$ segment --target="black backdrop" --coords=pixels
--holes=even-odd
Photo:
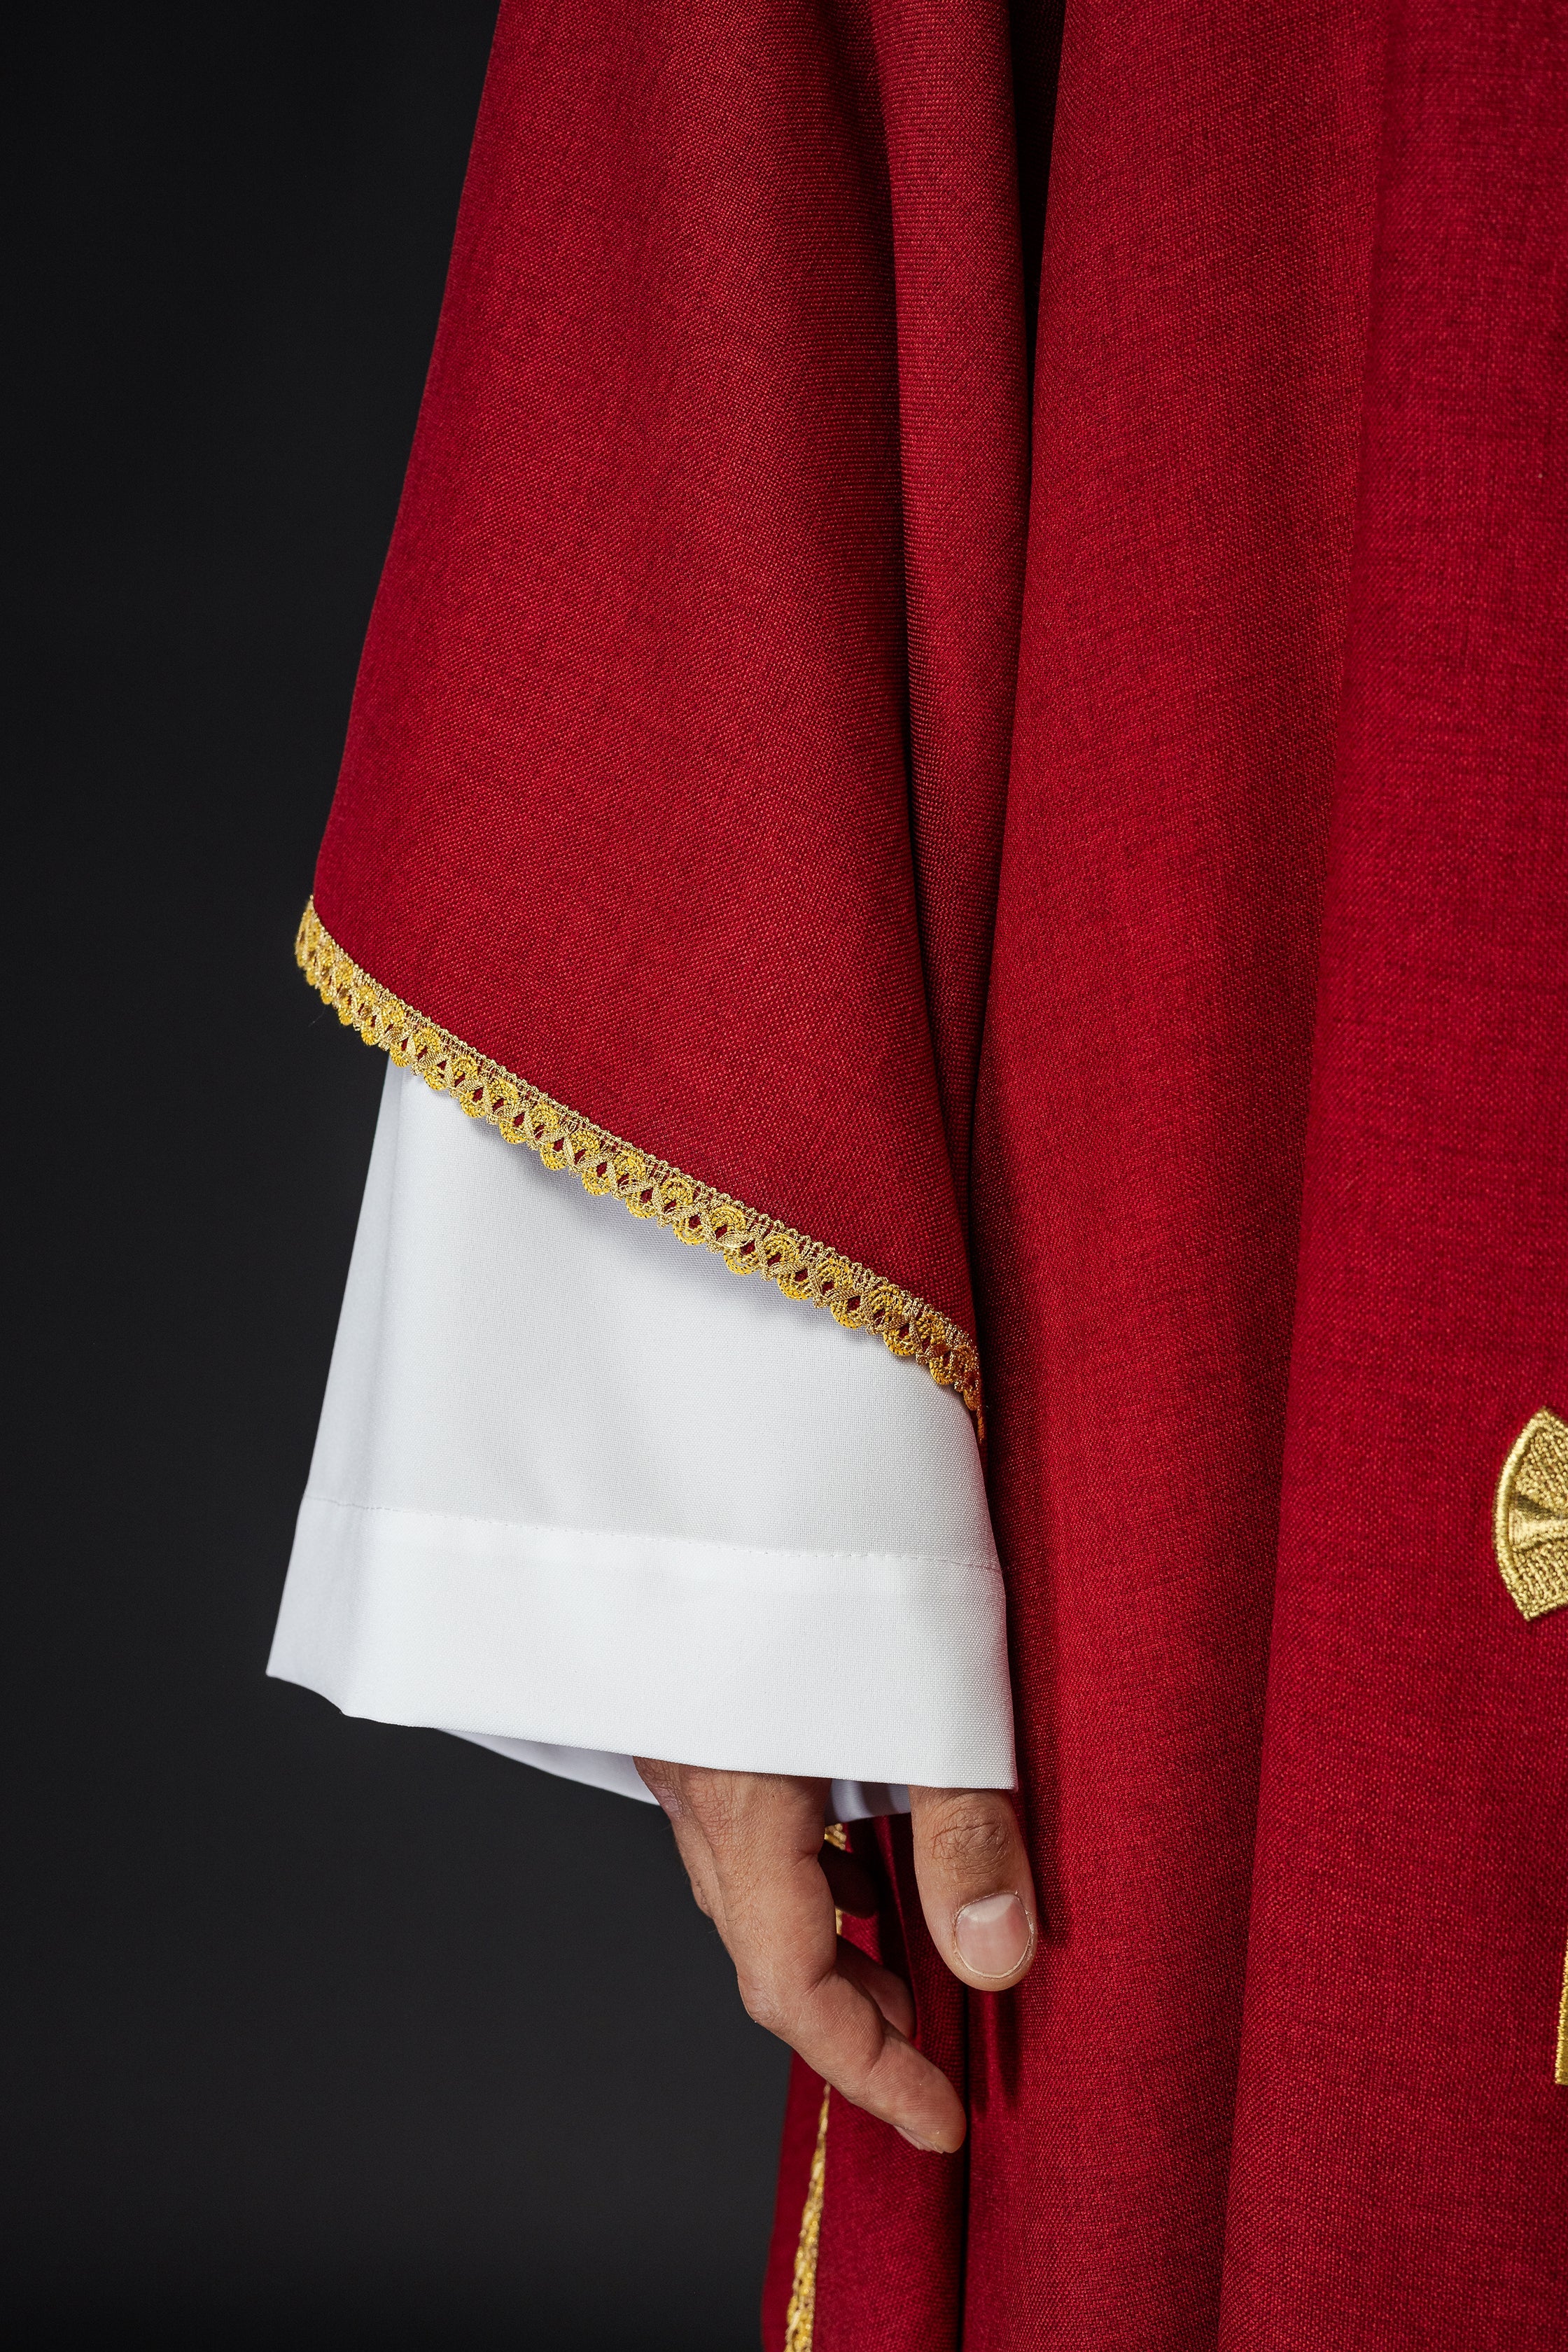
[[[753,2345],[784,2056],[742,2018],[721,1948],[689,1901],[659,1817],[428,1734],[347,1722],[309,1695],[264,1681],[262,1668],[323,1381],[383,1069],[307,995],[289,953],[330,797],[357,655],[413,429],[494,9],[483,0],[273,0],[237,8],[194,5],[33,9],[11,37],[9,381],[21,398],[5,445],[13,968],[7,1026],[13,1192],[5,1257],[15,1333],[5,1691],[5,2290],[11,2341],[496,2345],[695,2352]]]

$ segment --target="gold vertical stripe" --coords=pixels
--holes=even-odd
[[[1568,2087],[1568,1953],[1565,1953],[1563,1984],[1560,2003],[1555,2074],[1555,2082],[1560,2086]]]
[[[795,2261],[790,2298],[786,2307],[784,2352],[811,2352],[814,2330],[816,2271],[825,2184],[826,2138],[830,2093],[825,2083],[816,2141]],[[842,1825],[834,1822],[824,1828],[824,1843],[847,1852],[849,1840]],[[842,1915],[836,1911],[836,1927],[842,1928]]]
[[[826,2154],[830,2091],[825,2084],[816,2141],[794,2267],[791,2294],[786,2309],[784,2352],[811,2352],[814,2330],[817,2261],[825,2183]]]

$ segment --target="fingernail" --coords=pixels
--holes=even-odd
[[[967,1904],[958,1912],[954,1925],[955,1942],[963,1963],[976,1975],[999,1978],[1012,1974],[1026,1958],[1033,1935],[1022,1903],[1016,1892],[1007,1892]]]
[[[900,2137],[914,2148],[922,2153],[943,2153],[934,2144],[922,2140],[902,2127],[894,2126]]]

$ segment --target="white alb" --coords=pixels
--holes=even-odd
[[[868,1335],[849,1331],[554,1171],[390,1066],[323,1409],[268,1670],[319,1691],[350,1715],[448,1729],[566,1776],[646,1797],[631,1756],[832,1778],[837,1818],[903,1809],[907,1784],[1010,1787],[1015,1780],[1003,1591],[973,1427],[959,1400]]]

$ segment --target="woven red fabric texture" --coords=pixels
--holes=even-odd
[[[833,2100],[828,2138],[829,2192],[824,2200],[813,2352],[858,2352],[861,2346],[942,2346],[957,2342],[961,2323],[965,2259],[966,2164],[934,2161],[837,2095]],[[910,1820],[906,1817],[860,1828],[854,1832],[854,1851],[877,1869],[886,1895],[881,1913],[873,1923],[846,1918],[844,1934],[907,1979],[915,1996],[917,2044],[965,2091],[967,2019],[956,1984],[935,1953],[924,1927],[915,1879]]]
[[[1324,934],[1223,2336],[1226,2347],[1404,2344],[1545,2352],[1568,2341],[1568,2092],[1553,2084],[1556,2004],[1568,1927],[1568,1611],[1526,1625],[1491,1560],[1492,1489],[1508,1448],[1535,1410],[1568,1400],[1568,24],[1543,5],[1454,8],[1426,0],[1396,17],[1384,120],[1358,525]]]
[[[763,2338],[764,2344],[782,2347],[785,2341],[797,2252],[821,2112],[822,2080],[797,2061],[791,2065],[776,2181],[774,2219],[762,2294]]]
[[[787,5],[625,10],[601,4],[566,12],[502,9],[418,437],[361,670],[342,782],[316,876],[322,920],[358,961],[413,1006],[613,1132],[872,1266],[973,1328],[961,1219],[1010,726],[1026,498],[1024,335],[1004,19],[986,7],[946,10],[912,56],[889,25]],[[940,836],[916,893],[913,834]]]
[[[1023,1776],[1047,1928],[1035,1970],[1015,1997],[973,2003],[965,2352],[1156,2352],[1215,2345],[1218,2321],[1317,970],[1317,946],[1355,496],[1379,100],[1375,27],[1332,5],[1263,9],[1235,0],[1205,9],[1068,8],[1052,160],[1037,352],[1035,478],[1015,746],[977,1134],[974,1259],[991,1414],[991,1492],[1009,1589]]]
[[[1551,2078],[1568,1912],[1568,1611],[1525,1624],[1490,1557],[1491,1489],[1523,1422],[1568,1398],[1568,25],[1542,0],[1217,0],[1201,12],[1147,0],[955,1],[554,11],[504,6],[434,365],[316,887],[323,921],[378,981],[591,1118],[925,1295],[979,1335],[1043,1950],[1016,1995],[963,2000],[923,1934],[903,1832],[857,1833],[887,1883],[881,1947],[911,1970],[922,2036],[970,2099],[966,2155],[937,2165],[834,2101],[814,2352],[1542,2352],[1568,2342],[1568,2096]],[[792,2098],[766,2323],[777,2352],[819,2097],[803,2073]]]

